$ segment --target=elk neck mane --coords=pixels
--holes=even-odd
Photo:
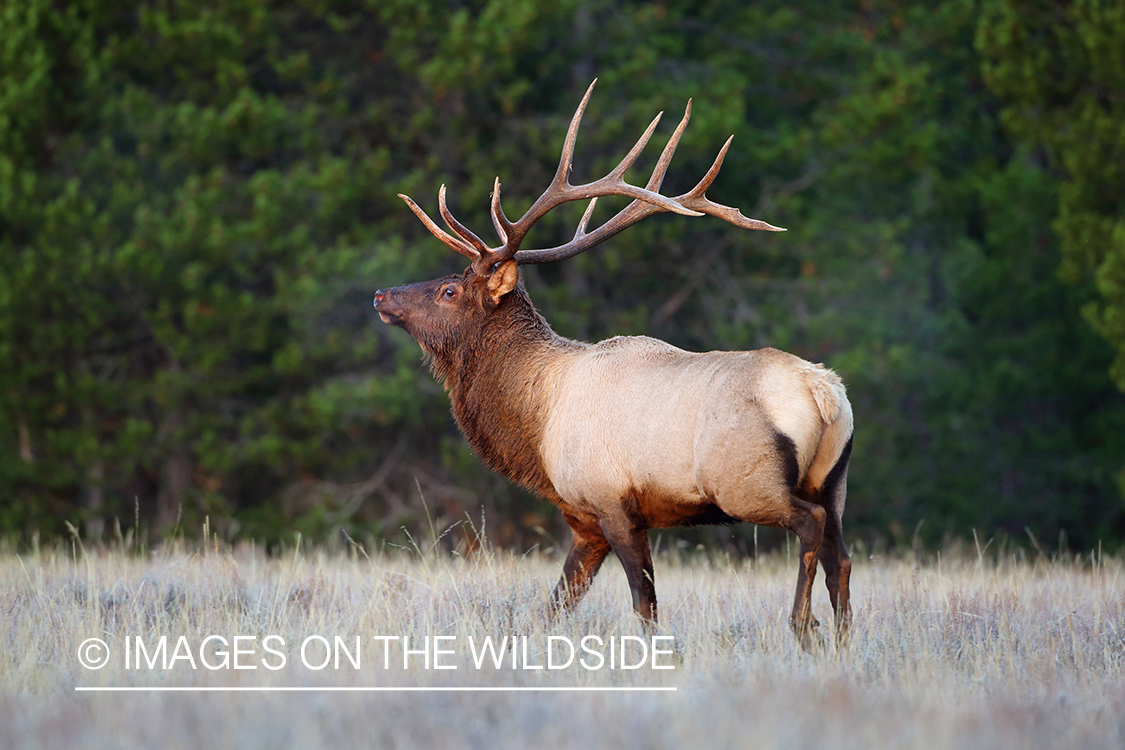
[[[537,311],[521,284],[502,298],[498,308],[485,316],[482,326],[473,328],[447,351],[430,354],[432,372],[443,382],[450,396],[453,414],[461,430],[477,454],[488,467],[555,503],[560,500],[545,471],[539,451],[555,382],[565,368],[569,353],[585,349],[589,345],[559,336]]]

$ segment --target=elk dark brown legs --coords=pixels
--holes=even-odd
[[[834,613],[837,648],[846,648],[851,621],[850,600],[850,583],[851,561],[844,542],[842,532],[842,517],[846,499],[846,475],[852,444],[850,438],[839,459],[827,477],[819,493],[810,499],[824,507],[826,514],[823,543],[818,556],[825,571],[826,584]]]
[[[656,623],[657,611],[653,566],[646,525],[638,512],[632,512],[627,508],[625,512],[600,520],[591,516],[563,515],[573,532],[573,546],[565,562],[562,576],[554,592],[550,609],[551,618],[572,609],[586,592],[611,548],[621,562],[631,590],[634,609],[649,628]]]
[[[800,560],[795,598],[790,620],[790,624],[804,650],[813,652],[823,645],[822,639],[814,630],[820,625],[811,614],[811,596],[818,561],[823,543],[827,513],[824,508],[791,496],[793,514],[788,525],[798,536],[800,541]]]
[[[573,546],[564,564],[563,575],[555,590],[550,609],[551,618],[572,609],[585,593],[611,548],[622,564],[631,590],[634,609],[649,628],[656,624],[657,611],[653,566],[646,525],[634,501],[627,500],[621,512],[605,518],[563,514],[573,533]]]
[[[657,605],[654,581],[654,571],[647,531],[647,526],[634,500],[625,500],[621,513],[601,519],[600,525],[611,547],[623,566],[631,591],[634,610],[650,628],[655,625],[657,618]]]
[[[837,647],[846,646],[851,619],[849,586],[851,566],[851,560],[843,541],[840,518],[829,509],[824,530],[824,538],[819,554],[820,562],[825,571],[826,583],[834,613]]]
[[[552,598],[549,614],[552,619],[561,613],[570,611],[588,590],[593,578],[610,550],[610,545],[597,519],[591,516],[582,517],[564,514],[565,519],[572,530],[573,544],[564,564],[563,573]]]

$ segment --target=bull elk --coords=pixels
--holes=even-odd
[[[439,212],[453,234],[443,231],[410,197],[399,195],[436,238],[472,261],[464,273],[378,291],[373,302],[382,322],[401,327],[420,344],[436,377],[444,382],[457,424],[486,465],[559,507],[573,532],[573,543],[551,601],[551,614],[571,609],[583,595],[611,549],[625,570],[635,610],[650,626],[658,617],[648,529],[743,521],[793,530],[800,539],[800,562],[790,624],[805,649],[820,641],[809,602],[818,560],[824,569],[839,641],[843,642],[850,621],[849,592],[850,559],[841,534],[853,424],[852,412],[841,380],[832,370],[772,348],[743,352],[691,353],[647,336],[614,337],[593,345],[557,335],[533,305],[520,279],[519,265],[563,260],[586,250],[644,218],[664,211],[697,217],[706,213],[746,229],[784,231],[705,198],[731,143],[729,138],[697,187],[675,198],[659,194],[661,183],[691,113],[691,101],[644,188],[628,184],[623,177],[652,136],[659,114],[616,168],[599,180],[575,186],[568,180],[578,127],[593,89],[592,83],[571,120],[554,180],[521,218],[511,222],[501,207],[499,178],[492,193],[491,216],[501,244],[493,249],[449,213],[443,184],[439,192]],[[530,227],[562,203],[589,199],[572,241],[549,249],[519,249]],[[587,231],[598,196],[627,196],[634,200],[600,227]]]

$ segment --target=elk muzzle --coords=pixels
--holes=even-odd
[[[392,325],[401,325],[402,321],[401,316],[402,312],[401,307],[395,304],[394,299],[393,289],[383,289],[376,291],[374,297],[374,306],[380,318],[384,323]]]

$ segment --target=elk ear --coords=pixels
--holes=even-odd
[[[501,298],[515,288],[519,279],[518,263],[514,260],[510,259],[505,261],[488,277],[487,286],[489,295],[493,304],[498,304]]]

